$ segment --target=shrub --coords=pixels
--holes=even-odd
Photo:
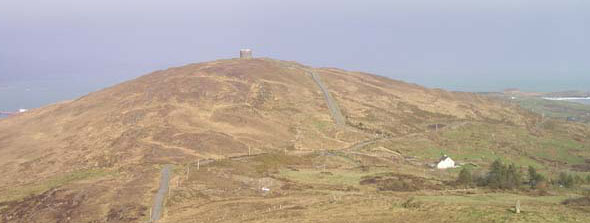
[[[462,185],[469,186],[473,185],[473,176],[469,168],[463,168],[460,172],[456,181],[458,183],[456,184]]]
[[[580,176],[579,175],[575,175],[574,178],[574,183],[575,185],[579,185],[584,184],[585,180]]]
[[[404,208],[411,209],[417,209],[421,207],[422,206],[421,202],[415,201],[413,197],[411,197],[403,203],[400,205]]]
[[[384,180],[379,183],[378,190],[383,191],[415,191],[419,189],[414,186],[416,185],[409,184],[409,183],[402,180],[399,180],[388,179]]]
[[[568,188],[572,188],[575,186],[575,182],[574,177],[570,174],[568,174],[564,172],[561,172],[557,181],[557,183],[561,186]]]
[[[585,196],[587,197],[575,198],[571,198],[566,200],[561,203],[565,205],[576,206],[590,206],[590,197]]]
[[[531,166],[529,166],[528,170],[529,178],[529,182],[528,182],[531,188],[538,188],[544,185],[545,185],[545,177],[537,172],[535,168]]]

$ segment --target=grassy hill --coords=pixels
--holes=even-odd
[[[163,222],[432,222],[441,220],[430,217],[432,213],[450,222],[494,221],[551,222],[584,220],[589,217],[583,208],[560,205],[563,200],[582,196],[582,189],[570,190],[551,188],[544,197],[536,192],[498,192],[483,188],[464,190],[452,184],[459,169],[437,170],[427,167],[445,153],[460,163],[472,165],[476,172],[484,172],[492,161],[499,159],[515,163],[524,170],[529,164],[550,178],[566,170],[583,176],[590,167],[590,127],[584,124],[555,120],[545,121],[537,114],[505,101],[472,93],[462,93],[426,88],[374,75],[331,68],[313,68],[291,62],[268,59],[231,59],[188,65],[155,72],[74,100],[52,105],[0,120],[0,166],[4,174],[0,176],[0,222],[145,222],[149,220],[151,203],[159,184],[159,171],[166,163],[174,166],[170,193],[165,202]],[[346,126],[335,125],[323,93],[311,76],[311,71],[320,76],[346,119]],[[515,197],[523,202],[525,214],[516,216],[506,210],[515,202]]]

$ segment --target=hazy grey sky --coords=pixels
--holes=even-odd
[[[343,0],[260,0],[254,1],[232,0],[199,1],[192,0],[0,0],[0,83],[15,80],[64,79],[75,77],[79,80],[123,80],[155,70],[188,63],[235,57],[239,48],[253,48],[255,55],[296,61],[313,66],[328,66],[374,73],[430,86],[462,90],[494,90],[510,87],[555,90],[574,88],[590,90],[590,0],[408,0],[404,1],[386,0],[347,1]]]

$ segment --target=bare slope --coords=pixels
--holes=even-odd
[[[368,74],[331,69],[314,69],[296,63],[267,59],[238,60],[234,59],[195,64],[159,71],[88,95],[78,99],[41,108],[13,117],[0,120],[0,169],[4,170],[0,178],[0,207],[0,215],[8,222],[18,219],[33,222],[43,216],[54,219],[108,219],[112,222],[136,222],[147,219],[151,200],[158,183],[158,170],[162,164],[188,164],[200,159],[222,158],[230,156],[277,151],[291,151],[298,153],[321,149],[342,149],[379,135],[398,136],[427,131],[433,123],[457,123],[468,120],[503,124],[525,129],[532,128],[535,116],[525,113],[516,107],[503,104],[471,93],[455,93],[422,87]],[[336,128],[324,96],[308,72],[310,70],[319,75],[345,116],[346,128]],[[72,202],[58,207],[42,203],[60,199]]]

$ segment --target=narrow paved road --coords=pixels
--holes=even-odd
[[[320,77],[317,73],[312,70],[308,70],[307,72],[308,72],[319,87],[324,95],[325,99],[330,110],[334,121],[337,126],[344,126],[345,124],[345,119],[341,112],[341,111],[338,105],[331,95],[328,89],[322,81]]]
[[[170,165],[165,165],[161,173],[160,187],[154,199],[154,203],[152,207],[151,218],[150,216],[151,222],[156,223],[161,217],[163,206],[164,199],[169,189],[169,184],[172,166]]]

